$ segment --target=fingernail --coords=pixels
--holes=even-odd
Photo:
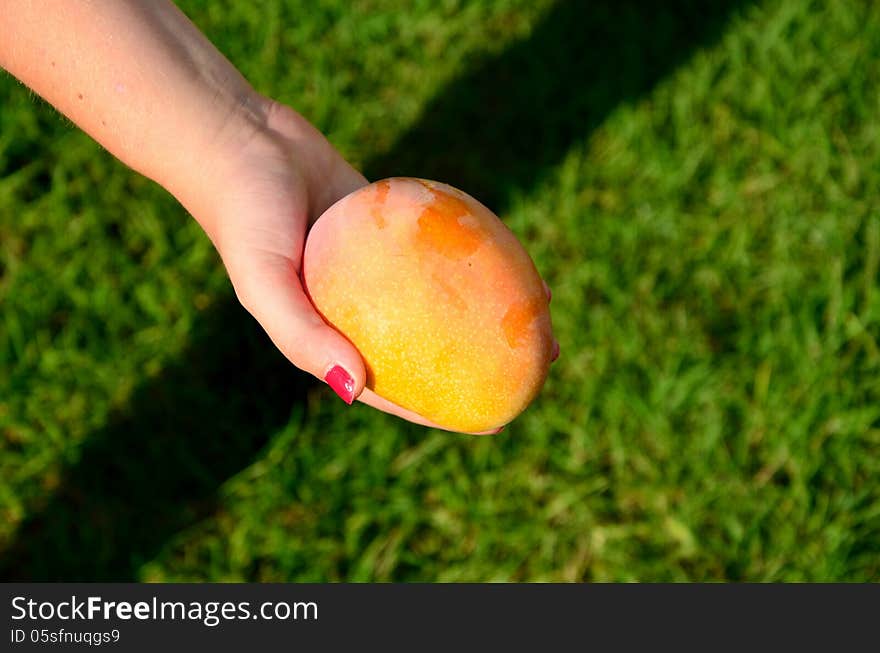
[[[338,396],[350,406],[354,400],[354,381],[347,371],[343,367],[336,365],[325,375],[325,380]]]
[[[559,358],[560,352],[560,346],[558,341],[554,340],[552,349],[551,354],[551,362],[555,362]]]

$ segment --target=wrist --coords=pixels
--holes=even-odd
[[[182,143],[177,157],[169,158],[151,177],[178,199],[212,238],[218,210],[225,194],[241,181],[241,172],[246,169],[245,160],[253,149],[269,142],[269,114],[273,102],[251,89],[245,89],[226,99],[222,109],[215,104],[211,111],[213,117],[183,130],[191,135],[197,133],[189,142]]]
[[[314,219],[339,198],[366,183],[362,175],[353,169],[318,130],[293,109],[254,92],[243,97],[223,125],[200,152],[191,168],[195,174],[186,179],[177,193],[167,186],[185,206],[217,245],[224,221],[241,220],[244,216],[230,214],[233,196],[258,186],[263,187],[269,179],[283,185],[286,192],[299,194],[309,218]]]

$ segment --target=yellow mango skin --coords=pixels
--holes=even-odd
[[[308,295],[325,320],[355,344],[367,365],[367,386],[379,395],[452,431],[473,432],[499,428],[518,416],[538,394],[549,371],[553,339],[548,301],[535,265],[515,236],[491,211],[470,196],[444,183],[410,178],[390,178],[359,189],[331,206],[313,225],[305,244],[303,276]]]

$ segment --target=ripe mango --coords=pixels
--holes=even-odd
[[[517,417],[538,394],[548,373],[554,345],[548,299],[536,267],[516,237],[490,210],[465,193],[440,182],[410,178],[390,178],[360,188],[332,205],[314,224],[306,240],[303,267],[304,284],[312,302],[324,319],[356,345],[367,366],[367,385],[373,392],[450,430],[468,432],[496,429]]]

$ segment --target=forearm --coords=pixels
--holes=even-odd
[[[59,110],[126,164],[163,185],[191,209],[203,201],[196,192],[211,173],[212,162],[247,136],[248,131],[259,129],[265,117],[262,100],[229,62],[170,1],[159,0],[3,0],[0,22],[0,64]]]

